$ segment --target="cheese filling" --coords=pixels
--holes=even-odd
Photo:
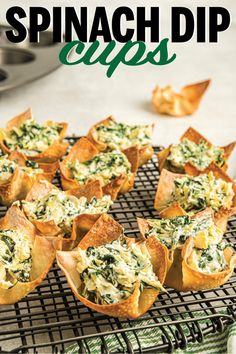
[[[132,146],[140,146],[151,145],[152,141],[151,142],[152,132],[152,125],[130,125],[122,123],[118,123],[112,121],[107,125],[102,124],[96,127],[96,135],[97,140],[106,144],[107,144],[110,149],[119,149],[123,150]]]
[[[18,167],[27,174],[32,175],[43,172],[43,170],[39,168],[38,164],[34,162],[30,161],[26,161],[26,165],[24,166],[19,166],[16,160],[9,160],[7,155],[2,155],[4,156],[0,156],[0,184],[2,184],[8,182],[12,177],[12,176],[16,169]]]
[[[45,222],[53,220],[65,233],[71,232],[73,220],[77,216],[84,213],[91,214],[98,214],[102,213],[107,212],[112,203],[110,196],[104,196],[100,199],[93,198],[90,202],[84,197],[78,198],[74,196],[68,195],[64,192],[56,189],[52,189],[47,195],[32,202],[24,201],[21,202],[22,207],[29,220],[33,221],[34,220]]]
[[[80,162],[77,160],[73,162],[68,162],[67,166],[70,170],[73,178],[82,183],[93,180],[100,180],[103,187],[112,181],[112,180],[121,175],[125,175],[127,176],[131,175],[131,165],[126,156],[126,155],[119,151],[110,151],[112,152],[101,153],[97,155],[92,159],[88,161],[84,162]]]
[[[223,242],[222,242],[218,244],[214,244],[210,245],[207,249],[202,250],[195,248],[193,250],[189,258],[188,259],[188,264],[194,269],[200,272],[207,274],[212,274],[220,272],[224,270],[228,267],[224,254],[224,249],[229,246]]]
[[[22,124],[18,127],[14,127],[8,134],[8,135],[5,139],[5,143],[10,150],[15,150],[16,148],[23,153],[30,156],[34,156],[42,152],[48,148],[54,141],[59,139],[59,135],[62,128],[59,124],[53,123],[49,126],[44,126],[39,124],[33,119],[29,119]]]
[[[30,240],[28,236],[17,231],[8,229],[9,230],[0,230],[0,288],[7,289],[15,285],[17,281],[22,282],[30,282],[30,273],[32,265],[31,249]]]
[[[212,172],[194,177],[186,176],[179,178],[174,181],[175,188],[172,194],[170,204],[174,202],[178,202],[182,208],[188,212],[193,211],[200,211],[210,207],[216,212],[222,207],[226,208],[230,208],[232,206],[232,202],[234,195],[233,187],[232,183],[226,182],[224,180],[215,178]]]
[[[183,168],[186,163],[190,162],[195,166],[202,170],[210,165],[211,162],[215,162],[218,166],[222,167],[224,165],[225,161],[223,157],[224,151],[222,148],[214,146],[209,146],[206,142],[202,140],[197,144],[185,138],[178,144],[171,146],[170,153],[167,159],[173,166],[179,168]]]
[[[77,270],[80,274],[80,278],[83,285],[82,295],[91,301],[100,304],[113,304],[126,299],[133,293],[137,281],[140,281],[140,291],[143,291],[144,288],[163,289],[163,288],[153,270],[149,252],[144,244],[133,244],[129,247],[126,240],[122,236],[117,240],[113,241],[112,243],[97,247],[90,247],[86,250],[78,249],[77,256]]]
[[[149,219],[148,222],[150,229],[146,232],[145,236],[147,237],[154,236],[163,244],[169,249],[172,250],[177,247],[181,247],[190,236],[194,238],[195,247],[202,249],[206,249],[209,245],[218,243],[222,238],[222,232],[219,228],[215,226],[214,222],[210,214],[195,218],[191,218],[188,215],[175,217],[174,219]]]

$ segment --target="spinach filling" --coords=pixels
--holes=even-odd
[[[29,239],[27,236],[22,234],[15,230],[6,229],[8,230],[0,230],[0,288],[6,289],[10,288],[15,285],[17,281],[22,282],[30,282],[30,273],[32,266],[31,247]]]
[[[211,274],[223,271],[224,270],[228,267],[224,254],[224,250],[225,248],[231,246],[223,242],[220,242],[222,243],[209,245],[208,249],[201,250],[194,248],[192,253],[188,261],[189,264],[195,269],[206,274]]]
[[[18,127],[13,128],[5,139],[5,143],[7,147],[11,150],[15,150],[16,148],[27,155],[33,156],[47,149],[55,140],[59,139],[59,135],[62,129],[61,124],[53,123],[48,126],[44,126],[39,124],[33,119],[29,119],[22,124]]]
[[[77,160],[73,162],[68,162],[67,166],[70,170],[73,178],[77,180],[78,182],[83,183],[87,182],[89,180],[100,180],[103,186],[109,183],[117,177],[121,175],[131,175],[131,165],[126,156],[126,155],[119,151],[109,151],[111,152],[101,153],[97,155],[92,159],[88,161],[84,162],[80,162]]]
[[[111,196],[104,196],[100,199],[93,198],[89,202],[86,197],[76,198],[75,196],[69,195],[62,191],[56,189],[52,189],[49,193],[42,197],[34,201],[30,202],[26,201],[22,201],[21,204],[24,211],[27,216],[31,221],[36,220],[45,222],[53,220],[65,233],[70,233],[72,228],[72,224],[75,217],[81,214],[87,213],[88,214],[93,214],[107,212],[112,204]]]
[[[206,248],[209,244],[213,243],[217,243],[222,238],[222,234],[221,230],[214,225],[214,222],[210,214],[207,214],[200,217],[192,218],[188,215],[184,216],[178,216],[172,219],[148,219],[149,229],[145,235],[147,237],[154,236],[163,244],[169,249],[172,250],[177,247],[181,247],[190,236],[194,237],[195,243],[199,248]]]
[[[196,177],[185,176],[177,179],[174,182],[175,187],[171,197],[170,204],[174,202],[178,202],[183,209],[188,212],[192,211],[197,212],[205,209],[210,206],[214,212],[218,212],[221,207],[228,208],[232,207],[232,202],[234,194],[232,183],[226,182],[224,180],[215,178],[212,172],[208,174],[204,174]]]
[[[193,237],[194,242],[194,246],[190,255],[187,260],[188,265],[194,269],[205,274],[213,274],[225,270],[228,266],[227,262],[224,255],[224,248],[231,246],[222,241],[223,233],[219,228],[215,226],[214,221],[210,215],[206,214],[195,218],[190,218],[188,215],[184,216],[179,216],[173,219],[166,219],[156,220],[152,219],[148,221],[150,229],[146,233],[146,237],[154,236],[171,251],[178,247],[182,247],[188,237]]]
[[[123,150],[129,147],[138,145],[139,146],[144,146],[151,145],[152,129],[152,125],[128,125],[128,124],[113,122],[113,121],[106,125],[102,124],[96,127],[96,138],[100,141],[108,145],[109,149],[119,149]]]
[[[171,146],[170,153],[167,159],[173,166],[179,168],[183,168],[185,164],[189,162],[198,168],[202,170],[210,165],[211,162],[215,162],[218,166],[222,167],[225,163],[224,156],[224,151],[222,148],[214,146],[209,146],[206,142],[202,140],[197,144],[185,138],[179,144]]]
[[[161,284],[153,271],[152,265],[148,251],[145,245],[133,244],[129,246],[125,238],[121,236],[118,240],[113,241],[112,243],[97,247],[90,247],[86,250],[78,249],[77,256],[77,270],[80,274],[80,278],[83,285],[82,295],[91,301],[100,304],[113,304],[128,298],[133,292],[137,281],[140,281],[140,291],[143,291],[144,288],[163,289]]]
[[[39,166],[38,164],[32,161],[27,160],[25,166],[19,166],[18,161],[16,160],[10,160],[7,155],[2,155],[4,156],[0,156],[0,183],[4,183],[9,181],[11,178],[16,169],[16,168],[20,168],[23,171],[30,175],[36,174],[38,173],[42,173],[43,171]]]
[[[2,155],[4,156],[0,156],[0,182],[4,183],[11,179],[12,175],[14,172],[17,166],[17,165],[15,162],[8,159],[7,155]]]

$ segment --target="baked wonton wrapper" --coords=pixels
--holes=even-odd
[[[110,122],[116,122],[116,120],[111,116],[101,121],[100,121],[91,127],[87,135],[87,137],[96,147],[99,151],[103,151],[107,150],[108,147],[106,143],[99,141],[96,136],[96,128],[101,125],[109,125]],[[139,160],[139,166],[141,166],[147,163],[152,157],[154,153],[154,151],[151,145],[146,145],[148,146],[138,146]],[[154,129],[154,125],[153,123],[153,127]],[[125,150],[122,151],[125,152]]]
[[[173,172],[181,173],[185,173],[185,169],[181,170],[171,165],[167,158],[168,157],[170,153],[171,145],[169,147],[164,149],[157,154],[159,169],[160,171],[164,168]],[[202,141],[206,142],[209,146],[213,145],[203,136],[197,131],[193,128],[191,127],[187,129],[187,131],[181,136],[180,141],[187,139],[197,144],[201,141]],[[236,143],[234,142],[222,147],[224,153],[223,157],[225,162],[223,166],[220,168],[226,171],[228,167],[227,162],[229,158],[235,147]],[[201,172],[201,170],[194,166],[197,169]],[[188,163],[188,165],[193,165],[190,163]]]
[[[63,231],[60,226],[55,223],[53,219],[49,221],[31,220],[30,221],[36,228],[39,233],[43,236],[45,236],[50,239],[55,239],[54,246],[57,248],[70,248],[76,244],[89,230],[101,215],[101,214],[81,214],[75,217],[73,221],[72,227],[72,231],[70,235],[66,235],[66,239],[61,240],[64,236]],[[99,181],[94,181],[89,183],[85,186],[81,186],[75,189],[64,192],[69,195],[72,195],[78,198],[86,197],[89,202],[93,197],[95,197],[100,200],[103,196],[102,188]],[[54,189],[58,189],[54,184],[48,183],[44,181],[39,181],[33,185],[26,198],[26,201],[30,202],[42,197],[46,196],[50,191]]]
[[[226,231],[228,218],[236,213],[236,186],[231,178],[219,167],[216,164],[212,163],[207,168],[200,172],[197,168],[190,164],[185,164],[185,170],[187,174],[193,176],[197,176],[201,174],[207,174],[211,171],[216,179],[221,179],[225,181],[233,184],[234,198],[233,196],[232,205],[229,209],[222,206],[216,214],[215,212],[214,218],[215,224],[224,232]],[[173,173],[165,169],[163,169],[161,173],[155,197],[154,206],[156,210],[160,211],[166,208],[170,205],[171,201],[171,196],[175,188],[174,180],[184,178],[184,174],[179,174]],[[175,204],[179,204],[176,201]]]
[[[167,86],[163,88],[158,86],[154,89],[152,97],[152,102],[156,110],[159,114],[163,114],[175,117],[180,117],[193,114],[198,108],[201,100],[210,83],[210,79],[206,81],[197,83],[185,86],[181,89],[180,93],[175,93],[171,86]]]
[[[82,284],[80,279],[80,275],[76,269],[77,264],[76,255],[76,250],[69,252],[57,251],[57,261],[59,266],[63,271],[72,290],[75,295],[83,304],[92,309],[110,316],[119,317],[137,318],[142,315],[151,307],[159,293],[159,290],[145,288],[142,293],[139,289],[139,283],[137,282],[133,293],[126,299],[115,304],[101,305],[94,303],[90,301],[81,295],[81,290]],[[80,248],[85,250],[89,247],[97,247],[111,242],[119,238],[124,228],[113,219],[106,214],[103,214],[97,221],[89,232],[85,236],[82,240],[79,245]],[[167,253],[158,243],[155,238],[149,238],[149,240],[143,241],[136,241],[130,238],[126,238],[129,243],[138,242],[145,242],[151,258],[154,272],[157,276],[162,285],[166,274],[166,261]]]
[[[59,139],[54,141],[47,149],[33,156],[29,155],[25,155],[27,159],[38,162],[54,162],[58,160],[63,156],[64,156],[66,152],[69,145],[67,142],[63,141],[65,137],[68,125],[67,123],[62,122],[58,123],[62,128],[62,129],[59,135]],[[13,128],[18,127],[28,120],[32,118],[32,111],[33,110],[29,109],[24,112],[8,121],[6,128],[0,130],[0,147],[5,153],[10,154],[11,151],[7,146],[4,141],[4,140],[7,135]],[[47,120],[46,125],[50,126],[52,122]]]
[[[67,163],[77,160],[81,162],[89,161],[98,154],[99,154],[99,150],[86,138],[84,137],[79,139],[71,149],[69,153],[60,164],[61,178],[62,186],[64,190],[76,189],[83,185],[71,177],[71,173],[69,168],[67,167]],[[131,175],[129,176],[124,175],[124,174],[117,177],[109,183],[102,188],[104,195],[110,195],[113,201],[116,199],[118,194],[127,192],[133,189],[134,181],[135,177],[139,164],[139,155],[137,147],[132,147],[127,149],[123,152],[127,157],[131,165]],[[86,186],[88,182],[84,185]]]
[[[4,289],[0,288],[0,304],[13,304],[17,302],[37,287],[43,280],[45,278],[51,267],[55,257],[55,250],[51,242],[44,238],[36,235],[35,229],[31,223],[27,220],[22,212],[15,206],[11,206],[8,210],[6,214],[0,221],[0,229],[12,229],[17,230],[22,233],[24,233],[30,237],[32,244],[32,266],[30,274],[30,282],[22,282],[18,281],[13,287],[8,289]]]
[[[184,292],[197,290],[196,291],[217,287],[225,283],[231,277],[236,261],[236,255],[230,247],[225,248],[224,253],[228,266],[226,270],[216,273],[210,274],[206,274],[193,269],[188,263],[188,259],[192,252],[194,245],[194,241],[192,237],[189,237],[184,243],[183,247],[178,247],[173,250],[168,250],[167,247],[157,240],[157,241],[163,248],[168,255],[168,268],[166,278],[164,284],[165,286],[174,288],[175,290]],[[161,217],[170,219],[179,216],[187,215],[182,208],[179,207],[177,203],[163,210],[160,214]],[[146,219],[138,218],[138,225],[143,238],[146,238],[145,233],[151,229]],[[196,214],[191,218],[197,218],[202,215],[212,213],[210,208]]]
[[[17,151],[11,151],[8,157],[10,161],[11,160],[17,161],[19,166],[14,171],[11,178],[4,183],[0,183],[0,203],[3,205],[9,206],[17,200],[21,200],[25,198],[32,186],[36,181],[44,179],[50,182],[52,181],[54,177],[59,166],[58,162],[50,163],[38,163],[39,168],[43,170],[42,172],[35,174],[28,174],[19,167],[23,167],[26,165],[27,160],[23,154]]]

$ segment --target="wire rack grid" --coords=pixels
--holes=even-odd
[[[152,308],[141,318],[137,320],[117,319],[94,312],[79,302],[72,293],[65,278],[55,263],[44,281],[26,297],[14,305],[0,306],[0,351],[16,353],[64,353],[67,348],[73,344],[77,345],[75,353],[91,354],[100,353],[114,354],[123,353],[146,353],[171,352],[177,348],[185,349],[189,342],[202,342],[207,334],[217,332],[222,332],[226,326],[234,321],[236,313],[236,279],[235,272],[225,285],[219,288],[198,292],[179,293],[172,289],[167,289],[168,293],[161,293]],[[148,164],[140,168],[136,178],[134,190],[124,195],[120,196],[114,204],[110,214],[125,227],[127,236],[138,237],[136,217],[148,218],[158,216],[153,207],[154,196],[159,177],[155,156]],[[228,241],[235,244],[236,230],[236,217],[233,217],[229,222],[225,236]],[[6,207],[0,207],[0,217],[6,212]],[[60,185],[59,174],[54,181],[55,185]],[[76,138],[68,138],[72,145]],[[155,147],[155,153],[161,148]]]

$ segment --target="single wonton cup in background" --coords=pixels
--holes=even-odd
[[[228,267],[227,269],[218,273],[210,274],[205,274],[191,268],[188,264],[188,258],[192,251],[194,245],[194,241],[192,237],[190,237],[184,243],[183,247],[178,247],[173,250],[169,250],[167,247],[157,240],[157,241],[168,255],[168,269],[165,281],[165,286],[171,287],[178,291],[188,291],[208,289],[222,285],[228,280],[232,273],[236,262],[236,256],[230,247],[227,247],[224,252]],[[161,217],[170,219],[179,216],[187,215],[182,208],[179,207],[177,203],[165,209],[160,213]],[[150,226],[147,220],[138,218],[137,222],[143,239],[146,239],[146,232],[150,231]],[[197,218],[210,213],[213,217],[210,207],[196,214],[191,218]]]
[[[30,219],[30,221],[41,235],[53,240],[54,240],[54,245],[56,248],[65,249],[70,249],[86,234],[96,221],[101,215],[101,213],[97,214],[82,214],[75,217],[73,221],[71,234],[64,237],[63,231],[60,226],[56,224],[54,220],[44,221]],[[93,197],[100,199],[104,196],[103,195],[102,189],[99,181],[89,182],[86,186],[81,186],[78,188],[71,190],[65,192],[65,194],[74,196],[77,198],[86,197],[89,202]],[[58,190],[58,188],[54,185],[45,181],[39,181],[35,183],[29,192],[25,200],[29,202],[36,200],[45,196],[54,189]]]
[[[59,266],[63,271],[72,290],[76,297],[86,306],[96,311],[110,316],[119,317],[136,318],[142,315],[151,307],[159,293],[159,290],[145,288],[141,293],[139,289],[139,283],[137,282],[133,293],[126,299],[115,304],[101,305],[94,303],[90,301],[81,295],[81,290],[82,284],[80,279],[80,275],[76,269],[77,265],[76,254],[76,250],[69,252],[57,251],[57,261]],[[89,247],[96,247],[110,243],[115,240],[121,235],[123,228],[113,219],[104,213],[97,221],[89,232],[85,236],[82,240],[79,245],[80,248],[85,250]],[[165,251],[154,238],[144,241],[135,241],[134,239],[126,238],[129,244],[136,242],[145,242],[147,248],[151,257],[154,272],[162,285],[165,278],[167,265],[166,260],[167,255]]]
[[[76,160],[80,162],[84,162],[90,160],[99,154],[99,150],[86,138],[80,138],[71,149],[69,153],[60,164],[61,178],[62,186],[64,190],[76,189],[83,185],[71,177],[71,172],[67,165],[68,162],[72,162]],[[135,177],[139,164],[139,156],[137,147],[132,147],[125,150],[124,153],[127,157],[131,165],[131,176],[121,175],[119,176],[106,185],[102,187],[104,195],[110,195],[114,201],[119,193],[125,193],[133,189],[134,181]],[[89,183],[87,182],[84,186],[85,186]]]
[[[69,145],[67,142],[63,141],[65,137],[68,125],[67,123],[61,122],[63,123],[58,123],[62,128],[59,135],[59,139],[55,140],[47,149],[33,156],[25,154],[26,158],[33,161],[38,162],[54,162],[58,160],[63,156],[64,156],[66,152]],[[8,134],[14,128],[20,127],[23,123],[32,118],[32,112],[30,108],[28,110],[13,118],[7,123],[6,128],[0,129],[0,146],[3,151],[8,154],[12,151],[6,145],[4,141],[5,138]],[[52,123],[52,121],[47,121],[45,125],[50,126]]]
[[[214,214],[214,220],[216,225],[224,232],[226,231],[228,218],[236,213],[236,186],[231,178],[219,167],[216,164],[212,163],[207,168],[200,172],[197,168],[190,164],[186,164],[185,169],[186,173],[191,176],[197,176],[203,174],[207,174],[210,172],[212,172],[216,179],[221,179],[225,181],[233,184],[234,196],[232,202],[232,206],[229,208],[221,207],[218,212]],[[155,197],[154,206],[155,210],[161,211],[169,206],[171,202],[171,197],[175,187],[174,181],[181,178],[185,178],[185,175],[173,173],[165,169],[163,169],[161,173]],[[177,200],[174,204],[178,204]]]
[[[171,164],[167,159],[170,153],[171,148],[171,144],[169,147],[164,149],[157,154],[159,170],[161,171],[164,168],[170,171],[178,173],[185,173],[184,167],[182,170],[181,168],[181,170],[171,165]],[[207,145],[212,146],[212,144],[203,136],[197,131],[193,128],[191,127],[186,130],[186,132],[181,136],[180,141],[187,139],[197,144],[201,141],[203,141],[207,143]],[[219,167],[225,171],[228,169],[227,161],[229,158],[235,147],[236,143],[234,142],[227,145],[228,146],[221,147],[224,151],[223,157],[225,162],[223,166]],[[202,171],[196,167],[195,168],[200,172]],[[188,163],[188,165],[193,165],[190,163]]]
[[[21,200],[25,198],[32,186],[36,181],[44,179],[50,182],[52,181],[54,177],[59,166],[58,162],[50,163],[38,163],[39,168],[43,170],[42,172],[33,174],[29,174],[24,171],[20,168],[26,166],[27,160],[23,154],[17,151],[11,151],[7,159],[15,161],[19,165],[13,173],[11,178],[4,183],[0,184],[0,204],[4,205],[9,206],[17,200]]]
[[[197,83],[185,86],[181,89],[180,93],[175,93],[171,86],[167,86],[163,88],[158,86],[154,89],[152,97],[152,102],[156,110],[159,114],[163,114],[175,117],[180,117],[193,114],[198,108],[201,100],[210,83],[210,79],[206,81]]]
[[[115,122],[116,124],[116,120],[111,116],[109,116],[109,117],[105,119],[100,121],[91,127],[87,135],[87,137],[95,146],[99,151],[103,151],[107,150],[108,147],[106,143],[99,141],[96,135],[96,128],[100,126],[101,125],[108,126],[111,122]],[[152,157],[154,153],[154,151],[151,145],[148,145],[144,146],[138,146],[139,160],[139,166],[141,166],[147,163]],[[126,148],[123,152],[125,153]],[[154,129],[154,124],[152,126]]]
[[[16,230],[29,236],[31,241],[32,247],[32,267],[30,273],[30,282],[22,282],[18,281],[12,288],[8,289],[0,289],[0,304],[13,304],[17,302],[37,287],[43,280],[45,278],[51,267],[55,257],[55,250],[52,244],[46,239],[35,234],[35,229],[31,223],[27,220],[22,212],[16,206],[12,206],[7,212],[5,216],[0,220],[0,229],[12,229]]]

